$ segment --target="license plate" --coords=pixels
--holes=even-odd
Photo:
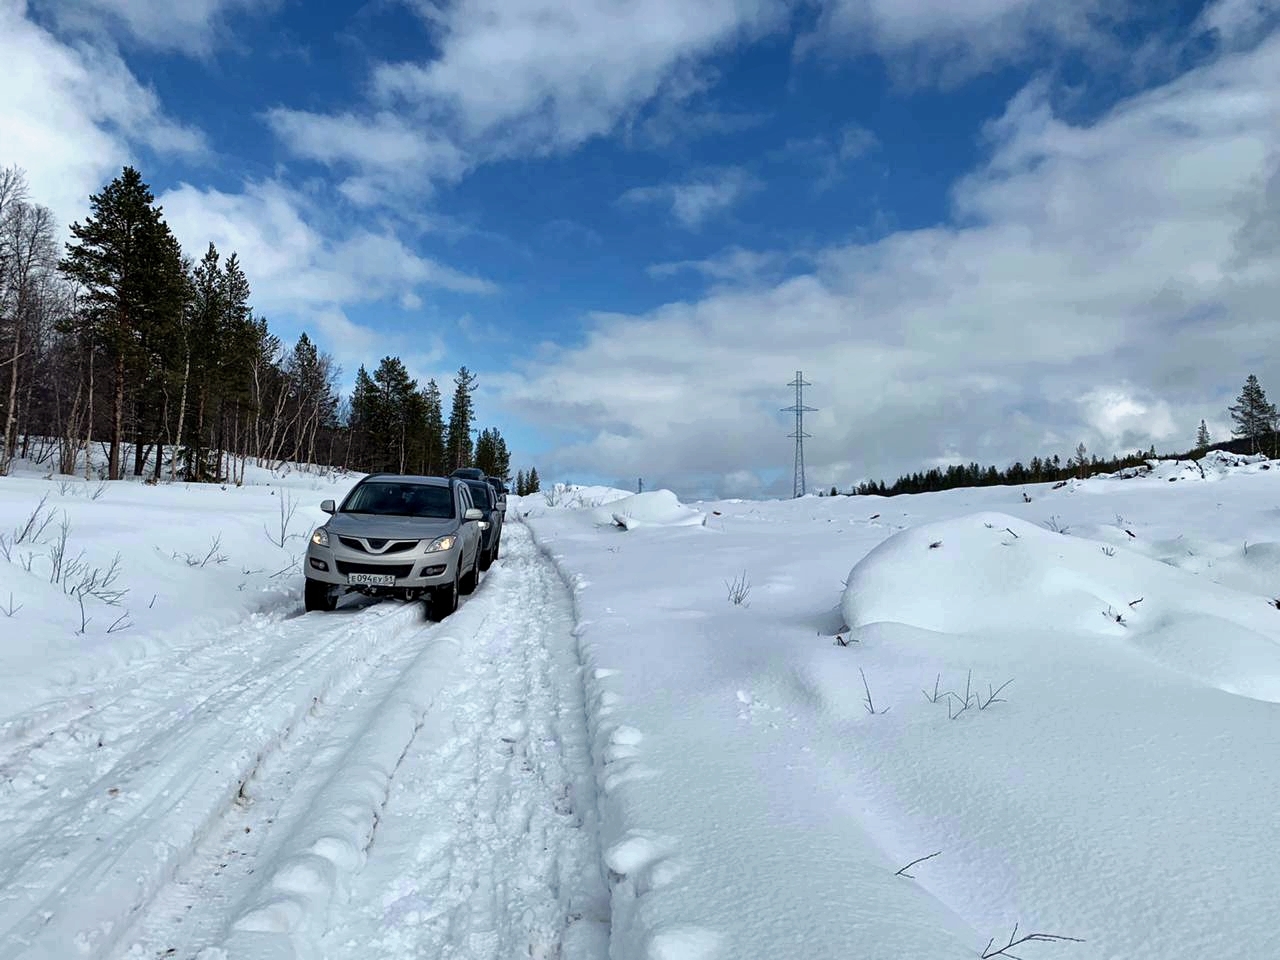
[[[395,575],[387,574],[357,573],[350,573],[348,577],[349,584],[354,585],[385,586],[394,586],[395,582]]]

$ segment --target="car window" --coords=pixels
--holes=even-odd
[[[493,502],[490,495],[491,489],[486,481],[479,481],[467,480],[466,485],[470,488],[473,498],[477,505],[484,509],[491,509]]]
[[[447,487],[418,483],[404,483],[392,481],[367,481],[356,487],[342,507],[342,512],[394,516],[404,516],[435,519],[451,519],[454,515],[453,500]]]

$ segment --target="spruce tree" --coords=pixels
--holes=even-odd
[[[494,440],[493,431],[489,428],[485,428],[480,433],[476,441],[474,456],[474,465],[484,472],[485,476],[493,476],[495,468],[496,445]]]
[[[374,464],[370,464],[375,471],[386,470],[403,473],[409,458],[410,431],[415,418],[414,402],[416,398],[417,387],[400,358],[387,356],[383,358],[372,378],[378,392],[381,410],[381,420],[372,428]]]
[[[1205,420],[1202,418],[1196,436],[1196,448],[1199,450],[1205,450],[1211,445],[1211,438]]]
[[[1247,378],[1241,393],[1229,410],[1233,421],[1237,425],[1233,429],[1233,435],[1239,438],[1248,438],[1251,442],[1252,452],[1257,453],[1259,441],[1271,430],[1277,415],[1275,406],[1269,403],[1256,375],[1250,374]]]
[[[492,475],[497,477],[505,482],[509,480],[510,468],[510,453],[505,440],[495,427],[493,431],[494,439],[494,471]]]
[[[523,496],[527,494],[527,489],[525,475],[523,469],[517,471],[515,482],[515,491],[517,496]]]
[[[526,493],[531,494],[540,492],[540,479],[537,472],[536,467],[531,467],[529,472],[526,477]]]
[[[450,470],[472,465],[473,455],[470,433],[474,415],[473,395],[477,377],[462,365],[454,379],[455,387],[448,424],[446,443],[447,443],[448,466]]]

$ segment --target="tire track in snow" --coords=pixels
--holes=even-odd
[[[491,573],[483,619],[460,645],[456,670],[427,712],[388,789],[366,861],[352,877],[348,897],[330,906],[329,932],[319,941],[293,940],[294,956],[321,956],[334,960],[414,957],[459,960],[599,960],[609,953],[609,897],[600,859],[593,769],[590,762],[582,684],[569,595],[555,570],[537,551],[525,527],[512,522],[504,536],[504,557]],[[247,939],[234,937],[227,943],[227,957],[262,956]]]
[[[0,936],[9,957],[103,956],[116,942],[130,917],[143,912],[158,890],[235,804],[242,786],[271,754],[279,749],[320,703],[350,691],[384,653],[384,645],[410,630],[412,643],[421,623],[420,608],[385,606],[327,619],[311,616],[229,629],[223,656],[193,657],[190,663],[168,663],[162,692],[145,686],[113,701],[118,715],[99,719],[119,723],[120,738],[103,762],[70,764],[54,790],[37,781],[44,794],[27,808],[28,828],[0,846]]]
[[[287,671],[330,646],[332,629],[318,630],[318,636],[299,637],[296,630],[281,629],[294,615],[295,602],[266,614],[253,615],[235,627],[205,641],[199,648],[137,664],[132,674],[45,705],[0,763],[0,781],[6,794],[5,817],[0,823],[8,836],[47,832],[48,823],[76,796],[81,807],[92,804],[101,791],[99,780],[111,778],[121,761],[144,752],[147,742],[156,740],[158,727],[165,732],[186,722],[218,696],[261,677]],[[265,637],[277,640],[274,646],[264,644]]]

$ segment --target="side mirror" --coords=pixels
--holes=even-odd
[[[332,514],[336,513],[336,505],[334,499],[326,499],[320,504],[320,509],[327,514]]]
[[[464,521],[480,521],[484,519],[484,514],[482,510],[473,507],[466,510],[464,514]]]

